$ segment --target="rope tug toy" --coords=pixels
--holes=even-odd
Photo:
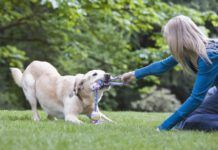
[[[110,80],[107,84],[102,80],[98,80],[97,83],[93,84],[92,86],[92,90],[94,94],[94,109],[90,116],[91,119],[93,124],[98,124],[102,123],[100,122],[101,116],[99,112],[98,111],[98,101],[99,97],[98,94],[98,90],[99,90],[106,86],[108,87],[111,86],[119,86],[128,85],[125,83],[121,82],[117,82],[114,80],[120,80],[120,76],[116,76],[118,77],[115,77],[111,79]]]

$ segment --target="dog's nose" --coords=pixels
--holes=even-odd
[[[106,80],[110,80],[111,75],[107,73],[104,75],[104,76]]]

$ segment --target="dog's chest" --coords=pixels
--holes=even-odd
[[[101,99],[103,95],[103,93],[98,93],[98,95],[96,98],[95,94],[94,92],[92,96],[84,97],[86,98],[81,99],[83,104],[83,113],[88,114],[92,113],[92,112],[94,109],[94,107],[96,99],[97,99],[97,101],[98,103]]]
[[[93,111],[94,107],[94,101],[91,99],[82,99],[83,109],[83,113],[88,114],[89,114]]]

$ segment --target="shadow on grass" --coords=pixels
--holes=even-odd
[[[5,121],[30,121],[34,122],[32,118],[32,112],[30,111],[15,111],[5,110],[0,113],[0,120]],[[65,122],[64,119],[59,119],[51,120],[47,119],[47,118],[46,114],[42,111],[39,111],[40,119],[39,123],[40,122]],[[79,119],[85,123],[86,124],[91,124],[91,122],[89,118],[84,115],[79,115]]]

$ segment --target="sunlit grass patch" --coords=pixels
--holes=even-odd
[[[41,121],[39,122],[35,122],[31,120],[31,111],[0,111],[0,149],[17,149],[15,150],[24,149],[58,149],[74,149],[72,150],[81,149],[81,150],[88,149],[100,149],[98,150],[106,149],[110,150],[115,149],[123,149],[127,150],[132,149],[179,149],[183,150],[192,149],[217,149],[218,132],[209,133],[201,132],[180,131],[158,132],[154,129],[169,115],[165,113],[151,113],[129,112],[104,112],[117,123],[96,125],[91,124],[88,118],[84,116],[80,116],[80,119],[86,123],[80,126],[67,123],[62,120],[52,121],[47,120],[44,113],[40,111]]]

